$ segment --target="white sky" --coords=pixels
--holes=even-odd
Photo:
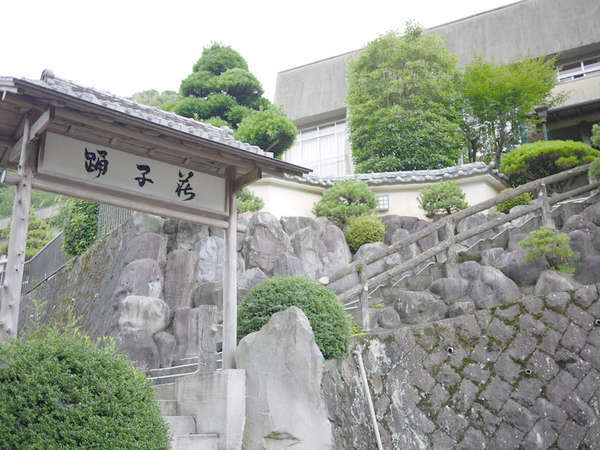
[[[39,79],[43,68],[51,68],[57,76],[123,96],[147,89],[178,90],[180,82],[190,73],[203,48],[215,40],[231,46],[247,60],[250,70],[262,83],[267,97],[272,100],[277,72],[359,48],[386,31],[403,29],[405,22],[410,19],[429,27],[488,10],[514,2],[510,0],[370,0],[366,1],[310,0],[291,1],[251,0],[160,0],[104,0],[100,1],[34,0],[2,1],[0,29],[0,75]]]

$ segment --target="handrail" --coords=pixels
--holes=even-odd
[[[337,270],[334,274],[327,278],[327,284],[333,283],[348,275],[358,271],[358,264],[364,264],[368,265],[392,254],[396,253],[400,250],[420,240],[445,227],[447,222],[454,222],[456,225],[460,220],[490,208],[500,203],[518,196],[524,193],[533,191],[538,189],[543,185],[553,184],[571,178],[576,175],[587,172],[590,163],[543,178],[528,183],[520,186],[510,191],[445,217],[444,218],[413,234],[407,238],[391,245],[386,249],[374,253],[365,259],[351,263],[344,267]]]
[[[458,273],[458,261],[456,249],[457,244],[506,223],[541,209],[544,225],[550,222],[550,206],[564,200],[600,187],[600,183],[588,184],[563,193],[547,197],[546,185],[562,181],[587,171],[589,164],[581,166],[525,184],[511,191],[448,216],[405,239],[363,260],[356,261],[337,271],[326,284],[334,282],[354,272],[358,273],[360,279],[358,284],[338,295],[340,302],[345,305],[360,303],[352,309],[360,309],[363,328],[367,329],[369,324],[368,309],[368,286],[379,285],[398,275],[411,269],[448,249],[448,256],[447,266],[448,272],[454,276]],[[519,210],[488,221],[483,224],[459,233],[455,233],[456,224],[461,220],[521,194],[533,191],[540,188],[542,201],[524,207]],[[407,261],[383,272],[369,279],[365,278],[366,266],[396,252],[441,229],[445,227],[447,234],[446,239]],[[348,301],[360,294],[360,299],[349,303]]]

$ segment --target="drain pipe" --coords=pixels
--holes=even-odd
[[[362,356],[360,351],[354,351],[353,354],[357,362],[360,372],[362,381],[366,395],[366,397],[372,421],[376,439],[377,445],[378,450],[383,450],[381,439],[377,422],[374,408],[365,371]]]

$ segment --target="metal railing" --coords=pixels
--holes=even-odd
[[[35,255],[25,262],[22,286],[22,291],[24,294],[29,292],[42,282],[48,279],[64,266],[68,262],[68,258],[63,249],[63,234],[61,232],[47,244]]]
[[[393,244],[386,249],[375,253],[364,259],[352,263],[338,270],[330,277],[325,277],[320,280],[324,285],[330,285],[349,275],[358,274],[359,283],[339,294],[338,298],[347,311],[360,310],[360,323],[364,330],[370,329],[369,306],[369,285],[380,286],[394,277],[410,270],[443,252],[447,252],[446,267],[447,277],[458,277],[458,259],[457,244],[506,223],[541,209],[542,225],[551,225],[551,206],[557,203],[600,187],[600,183],[587,184],[563,193],[547,196],[547,186],[568,180],[587,172],[589,164],[587,164],[527,183],[510,191],[448,216],[415,233],[403,240]],[[458,223],[468,217],[486,210],[526,192],[538,192],[541,200],[516,211],[491,220],[483,224],[457,234],[456,229]],[[370,278],[366,276],[367,266],[395,253],[435,233],[444,228],[446,239],[407,261]]]
[[[133,210],[124,208],[100,204],[98,212],[97,237],[99,239],[105,236],[128,220],[133,215]]]

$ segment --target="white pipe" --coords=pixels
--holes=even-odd
[[[380,435],[376,417],[374,407],[371,396],[362,357],[360,351],[354,351],[353,355],[356,359],[358,364],[363,384],[372,421],[376,439],[377,445],[378,450],[383,450],[383,448]]]

